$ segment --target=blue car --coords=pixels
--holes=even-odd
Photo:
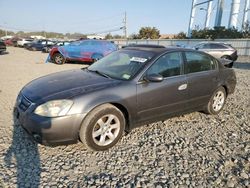
[[[31,43],[26,46],[26,49],[34,51],[42,51],[43,48],[48,45],[53,45],[54,43],[54,42],[47,40],[37,40],[39,41],[35,41]]]
[[[62,64],[68,61],[85,62],[91,63],[96,61],[109,54],[114,51],[118,50],[118,49],[117,45],[112,42],[104,40],[81,40],[70,43],[70,44],[65,46],[55,47],[50,51],[49,58],[53,63],[58,64]]]

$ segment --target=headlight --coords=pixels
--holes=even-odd
[[[35,109],[34,113],[41,116],[49,117],[53,117],[64,116],[66,115],[73,104],[73,101],[69,100],[54,100],[45,103],[39,106]]]

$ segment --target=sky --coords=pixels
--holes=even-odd
[[[115,32],[110,33],[123,35],[123,31],[118,29],[123,26],[123,22],[126,11],[127,19],[127,27],[128,35],[138,33],[141,27],[155,27],[160,30],[160,34],[176,34],[182,31],[187,33],[191,8],[192,0],[125,0],[54,0],[0,0],[0,28],[14,31],[18,31],[22,30],[27,32],[32,31],[39,31],[44,30],[49,32],[70,33],[79,32],[85,34],[96,33],[100,33],[108,31],[119,30]],[[203,26],[205,11],[198,10],[195,24],[201,27]],[[232,0],[225,0],[227,3]],[[224,21],[226,25],[225,18]]]

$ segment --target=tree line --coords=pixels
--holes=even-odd
[[[208,39],[212,40],[217,39],[235,39],[246,38],[250,38],[250,23],[247,22],[244,26],[242,30],[243,31],[240,31],[235,28],[228,28],[230,29],[223,27],[215,27],[211,29],[206,29],[208,28],[202,29],[198,29],[192,30],[192,34],[191,39]],[[158,39],[161,37],[160,32],[157,28],[153,27],[143,27],[139,30],[139,34],[133,34],[129,36],[129,39]],[[186,33],[185,32],[181,32],[173,36],[174,39],[188,39],[188,37]],[[111,37],[113,36],[109,34],[107,38],[108,39],[115,39],[116,37],[117,36]],[[169,37],[164,38],[169,40]]]
[[[87,38],[87,35],[79,33],[66,33],[66,34],[54,32],[39,31],[37,32],[31,32],[17,31],[19,32],[8,31],[0,29],[0,37],[6,36],[6,34],[12,36],[23,38],[27,38],[31,36],[43,36],[47,38],[65,38],[72,39]]]
[[[218,39],[231,39],[250,38],[250,23],[249,22],[245,23],[243,28],[241,32],[235,28],[215,27],[212,29],[194,29],[192,32],[192,39],[211,39],[209,40]],[[12,32],[14,31],[9,31],[1,30],[0,28],[0,37],[5,36],[6,34],[15,36],[20,37],[29,37],[33,35],[38,35],[43,36],[47,38],[63,38],[72,39],[87,38],[87,34],[76,33],[70,34],[72,33],[61,34],[63,33],[49,32],[44,31],[36,32],[27,32],[19,31],[16,33]],[[137,34],[131,34],[128,39],[158,39],[161,37],[160,32],[160,30],[155,27],[141,27],[141,28]],[[105,39],[120,39],[125,37],[121,35],[113,35],[109,33],[105,35]],[[174,34],[174,39],[186,39],[188,38],[185,32],[181,32],[175,35]]]

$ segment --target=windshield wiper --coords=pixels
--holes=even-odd
[[[106,74],[97,70],[91,70],[87,68],[88,71],[93,72],[104,77],[109,78],[111,77]]]

